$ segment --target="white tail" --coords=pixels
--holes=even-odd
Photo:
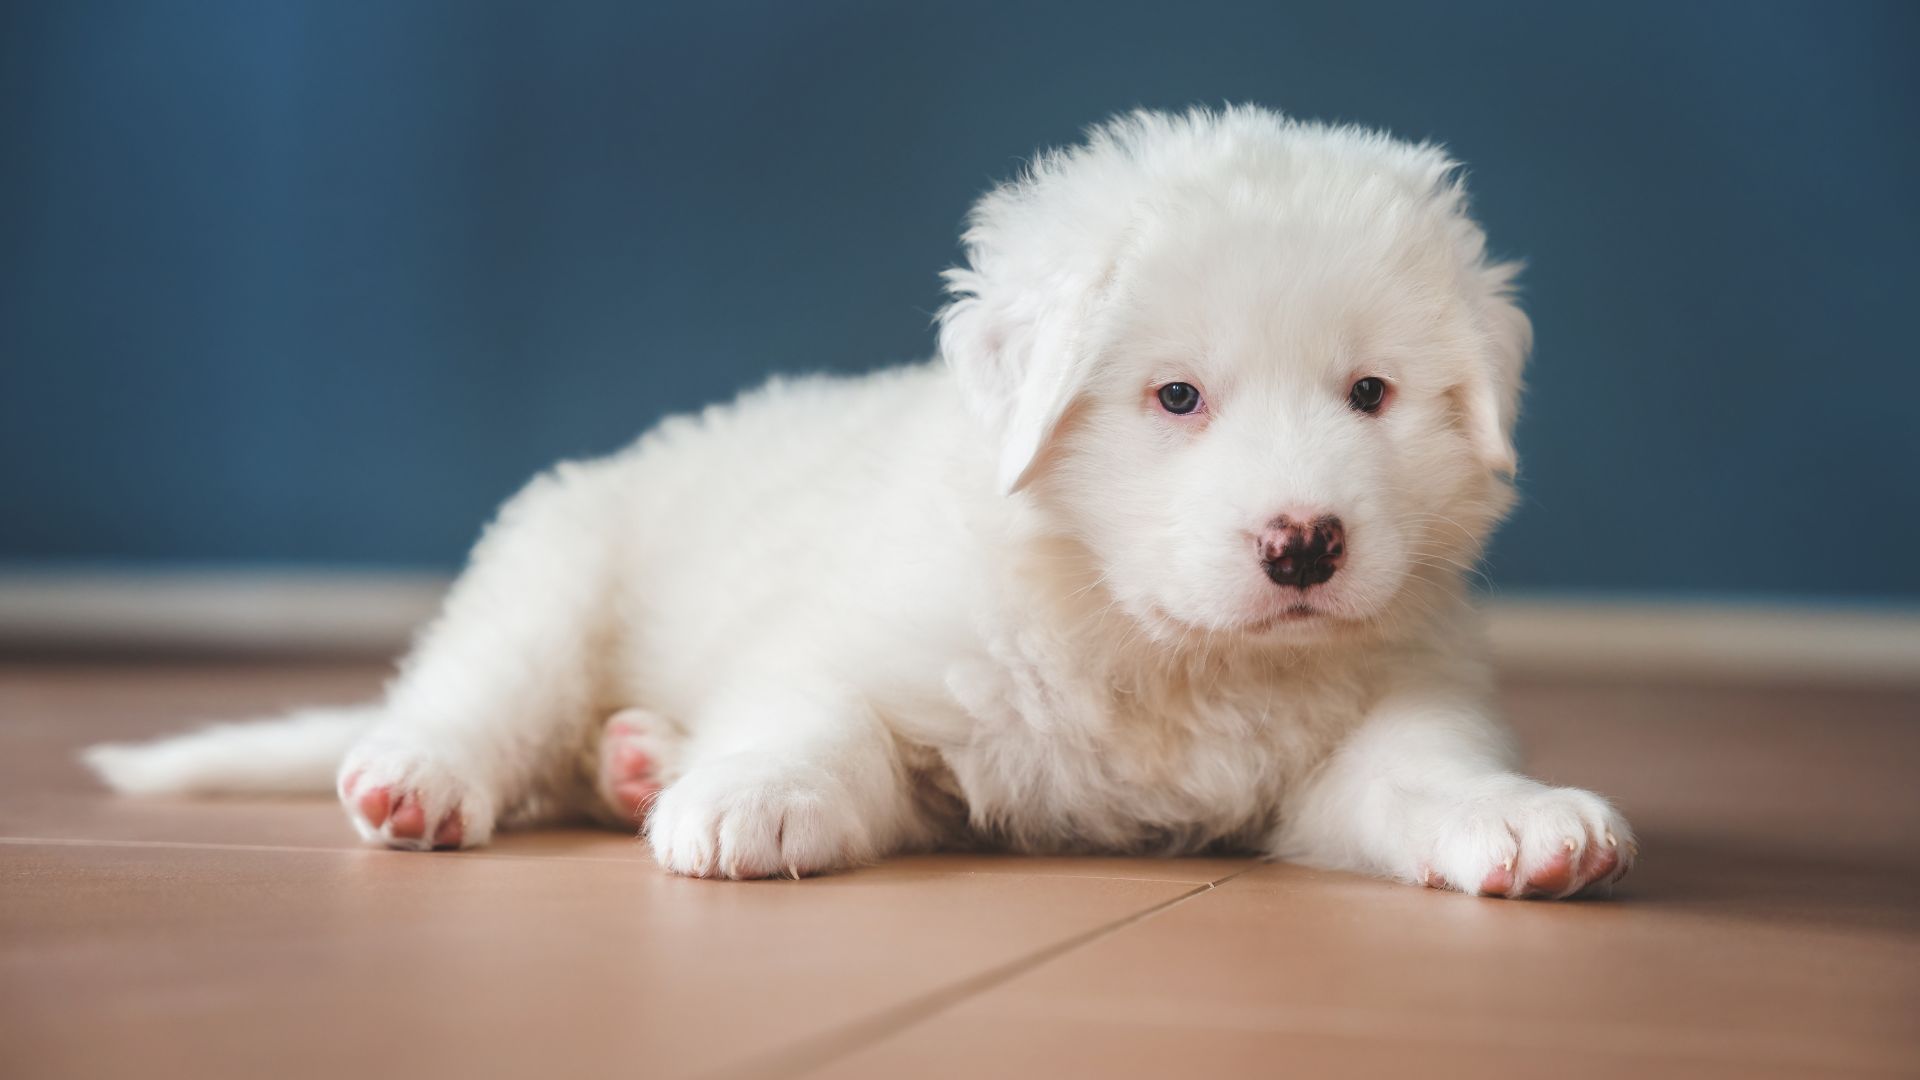
[[[196,732],[145,743],[96,745],[83,752],[83,760],[114,790],[129,794],[301,794],[333,792],[336,773],[351,744],[382,715],[379,705],[301,710],[270,721],[215,725]]]

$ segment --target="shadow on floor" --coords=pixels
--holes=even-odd
[[[1758,843],[1749,838],[1659,830],[1642,835],[1643,862],[1619,893],[1637,905],[1706,916],[1845,931],[1891,931],[1920,936],[1920,865],[1903,853],[1834,851],[1824,853]]]

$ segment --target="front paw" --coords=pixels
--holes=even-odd
[[[1428,860],[1416,870],[1416,878],[1433,887],[1451,888],[1471,894],[1520,898],[1563,898],[1611,885],[1628,873],[1638,852],[1627,821],[1601,797],[1576,788],[1551,788],[1528,781],[1518,780],[1456,803],[1438,818]]]
[[[759,878],[782,876],[796,877],[848,866],[873,856],[869,832],[845,786],[824,770],[753,753],[738,753],[697,766],[659,795],[646,821],[646,833],[658,863],[672,872],[696,877]]]

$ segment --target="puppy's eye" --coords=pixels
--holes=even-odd
[[[1185,415],[1194,412],[1201,404],[1201,397],[1197,388],[1190,384],[1182,382],[1171,382],[1160,387],[1157,393],[1160,404],[1167,412],[1177,415]]]
[[[1348,402],[1351,408],[1363,413],[1372,414],[1378,412],[1384,402],[1387,390],[1386,384],[1381,378],[1367,377],[1356,381],[1351,387]]]

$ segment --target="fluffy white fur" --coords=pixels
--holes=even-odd
[[[632,709],[660,784],[645,830],[661,865],[682,874],[748,877],[826,871],[908,849],[976,842],[1028,851],[1186,852],[1227,847],[1482,893],[1564,895],[1617,878],[1633,856],[1627,824],[1599,797],[1518,776],[1461,576],[1511,502],[1511,431],[1530,326],[1509,295],[1513,266],[1489,261],[1453,164],[1437,148],[1239,108],[1118,118],[985,196],[974,212],[941,324],[939,361],[858,378],[778,380],[732,404],[666,423],[612,458],[558,466],[508,502],[377,710],[211,730],[146,747],[97,747],[89,760],[122,791],[301,790],[332,774],[361,833],[400,848],[484,844],[497,824],[591,813],[613,821],[600,742],[607,717]],[[1305,589],[1270,582],[1257,550],[1261,529],[1279,515],[1338,515],[1347,527],[1347,560],[1331,581]],[[407,837],[361,808],[374,788],[419,807],[428,829]],[[1387,407],[1369,416],[1348,406],[1349,387],[1364,376],[1389,382]],[[1170,380],[1201,388],[1203,411],[1171,416],[1154,394]]]

